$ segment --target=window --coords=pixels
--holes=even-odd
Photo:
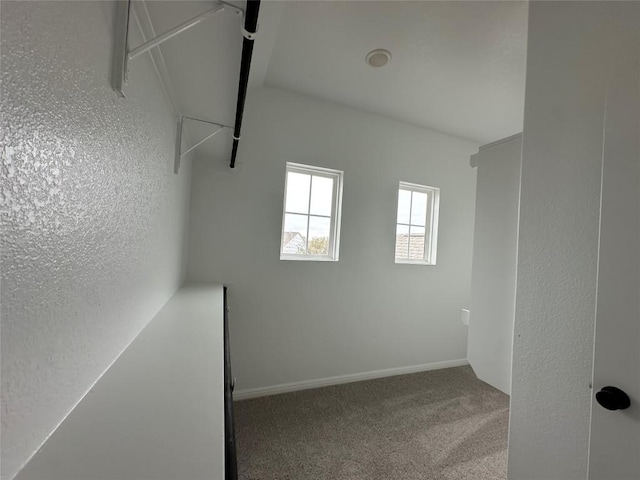
[[[395,263],[402,263],[436,265],[436,258],[439,202],[439,188],[431,187],[403,182],[399,184],[395,254]]]
[[[317,167],[291,163],[286,164],[286,174],[280,257],[283,260],[305,260],[338,261],[343,172]]]

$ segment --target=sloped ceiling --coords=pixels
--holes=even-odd
[[[527,4],[523,2],[447,1],[360,1],[334,2],[287,2],[266,77],[266,84],[318,97],[484,143],[516,133],[522,130],[527,24]],[[365,62],[366,53],[377,48],[384,48],[392,53],[391,63],[381,68],[373,68]]]
[[[267,85],[309,95],[487,144],[522,130],[527,23],[527,2],[443,1],[283,1],[263,0],[251,71],[250,88]],[[234,123],[242,40],[240,30],[241,16],[228,9],[162,44],[161,49],[170,77],[168,89],[172,91],[179,113],[230,125]],[[145,7],[156,33],[161,33],[213,6],[215,1],[148,1],[137,4]],[[197,156],[225,165],[231,155],[231,130],[226,130],[196,149]],[[375,70],[364,61],[368,51],[383,47],[391,51],[393,60],[386,66]],[[208,125],[188,122],[186,144],[192,144],[213,131]],[[232,2],[243,9],[246,2]]]

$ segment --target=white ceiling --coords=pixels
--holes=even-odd
[[[527,4],[523,2],[494,2],[474,1],[452,2],[414,1],[293,1],[286,3],[267,72],[265,84],[310,95],[481,142],[490,142],[521,131],[523,114],[527,21]],[[383,68],[372,68],[365,61],[366,54],[374,48],[385,48],[392,53],[392,61]]]
[[[262,1],[251,70],[250,87],[267,85],[313,96],[484,143],[522,131],[527,17],[527,6],[525,2],[445,1]],[[162,44],[161,49],[169,74],[168,88],[179,113],[230,125],[234,123],[241,50],[240,17],[230,10],[226,10]],[[147,10],[156,33],[161,33],[213,6],[215,1],[147,1],[136,6],[136,12]],[[196,149],[199,157],[228,162],[231,150],[231,130],[226,130]],[[375,69],[365,63],[366,53],[375,48],[387,48],[394,57],[386,67]],[[192,144],[212,131],[210,126],[192,123],[187,127],[188,141]],[[244,1],[234,1],[238,5],[244,7]]]

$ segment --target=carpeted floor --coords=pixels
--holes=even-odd
[[[503,393],[478,380],[470,367],[458,367],[303,391],[237,402],[234,406],[235,412],[239,478],[245,480],[499,480],[506,478],[506,457],[509,397]]]

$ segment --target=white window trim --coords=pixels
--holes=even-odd
[[[280,248],[280,260],[309,261],[322,261],[335,262],[339,261],[339,251],[341,220],[343,185],[343,178],[344,172],[337,170],[295,163],[287,162],[285,169],[285,184],[283,200]],[[328,251],[328,255],[313,255],[287,254],[282,251],[283,247],[282,241],[284,234],[286,211],[286,200],[288,176],[288,172],[298,173],[329,178],[334,180],[333,185],[331,219]],[[328,217],[321,215],[312,215],[308,212],[307,217],[314,216]],[[311,189],[309,192],[309,202],[311,202]]]
[[[397,210],[399,206],[399,190],[407,190],[413,192],[419,192],[427,194],[428,200],[428,206],[427,217],[425,223],[425,237],[429,239],[425,242],[424,259],[420,260],[416,259],[404,259],[395,257],[395,248],[397,236],[394,239],[394,258],[396,264],[404,264],[427,265],[435,266],[437,258],[437,246],[439,215],[440,188],[423,185],[400,181],[397,196],[395,231],[397,232],[397,225],[406,225],[411,226],[411,224],[398,223]],[[408,221],[411,222],[411,217]]]

